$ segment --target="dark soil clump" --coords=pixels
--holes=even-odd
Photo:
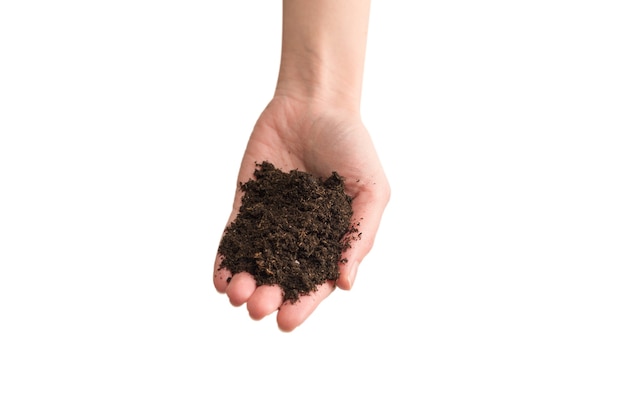
[[[339,263],[348,261],[341,256],[358,232],[352,221],[351,197],[345,193],[344,179],[335,172],[326,179],[315,177],[308,173],[296,170],[284,172],[267,161],[256,165],[254,178],[239,186],[244,193],[240,210],[236,219],[226,228],[218,249],[223,258],[219,268],[226,268],[233,274],[245,271],[253,275],[258,285],[277,285],[282,288],[284,301],[296,302],[302,296],[310,293],[327,280],[336,280],[339,276]]]

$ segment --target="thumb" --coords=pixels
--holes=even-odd
[[[337,287],[344,290],[349,290],[353,287],[360,264],[373,247],[375,239],[388,198],[388,194],[379,198],[360,195],[353,200],[354,224],[356,231],[353,239],[350,243],[350,247],[345,251],[342,258],[348,261],[340,264],[339,269],[340,273],[336,283]]]

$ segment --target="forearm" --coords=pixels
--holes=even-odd
[[[289,96],[298,99],[310,100],[355,111],[359,110],[361,95],[370,5],[370,0],[283,0],[283,25],[281,63],[276,92],[276,96]]]

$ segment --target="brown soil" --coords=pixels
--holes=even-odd
[[[267,161],[256,165],[254,178],[239,186],[244,193],[240,210],[236,219],[226,228],[218,249],[223,258],[219,269],[225,268],[232,274],[247,271],[255,278],[257,285],[277,285],[282,288],[284,301],[296,302],[302,296],[310,293],[327,280],[336,280],[339,276],[339,264],[347,261],[342,255],[352,240],[358,238],[358,229],[352,223],[352,198],[345,193],[344,179],[335,172],[326,179],[315,177],[308,173],[296,170],[283,172]]]

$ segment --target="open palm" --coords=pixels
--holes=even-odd
[[[282,290],[277,286],[257,286],[253,277],[248,273],[244,272],[233,275],[230,281],[231,273],[224,269],[218,269],[221,258],[217,254],[214,269],[214,284],[219,293],[226,293],[233,305],[240,306],[246,303],[251,318],[260,319],[278,310],[277,320],[280,330],[291,331],[300,325],[333,290],[336,286],[347,291],[352,287],[358,265],[372,248],[381,218],[390,196],[390,188],[369,134],[360,119],[358,113],[326,108],[323,103],[314,103],[278,96],[271,101],[257,121],[244,152],[237,182],[244,183],[252,178],[257,163],[268,161],[284,171],[296,169],[321,177],[328,177],[334,170],[344,178],[346,191],[352,198],[354,217],[359,223],[360,240],[353,243],[343,256],[349,261],[339,265],[339,279],[328,281],[311,294],[301,297],[297,303],[283,302]],[[241,204],[242,192],[237,189],[231,214],[226,225],[236,218]]]

